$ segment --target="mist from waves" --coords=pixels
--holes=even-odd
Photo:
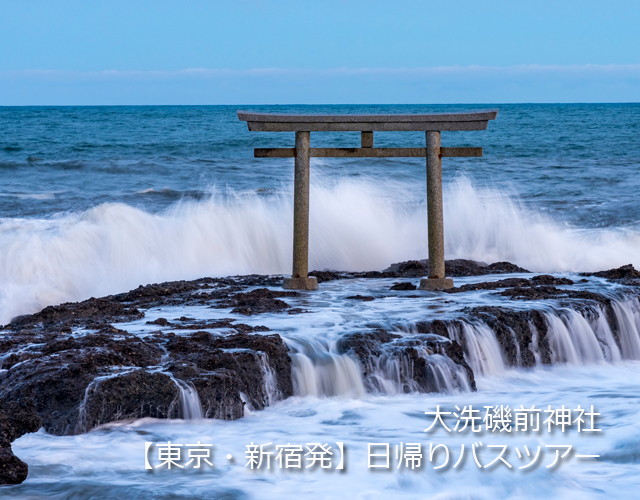
[[[209,197],[198,201],[180,201],[161,213],[152,213],[120,203],[102,204],[86,211],[60,214],[44,219],[0,219],[0,324],[7,324],[14,316],[36,312],[45,306],[126,291],[142,284],[180,279],[247,274],[282,274],[290,272],[292,237],[292,193],[286,188],[273,194],[213,191]],[[445,186],[445,233],[447,258],[466,258],[485,262],[510,261],[535,272],[594,271],[632,263],[640,266],[640,231],[618,228],[584,230],[564,225],[521,203],[515,195],[483,186],[474,186],[462,176]],[[426,211],[423,188],[397,182],[384,183],[361,177],[334,180],[314,174],[311,190],[310,217],[310,269],[381,270],[394,262],[427,257]]]

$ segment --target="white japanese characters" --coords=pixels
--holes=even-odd
[[[395,445],[395,465],[391,460],[391,445],[387,443],[368,443],[368,469],[388,469],[392,468],[417,469],[421,468],[423,454],[422,453],[422,443],[410,443]],[[509,445],[490,445],[484,446],[482,442],[474,442],[470,448],[473,461],[479,469],[487,469],[502,466],[513,468],[513,464],[507,460]],[[517,469],[525,469],[537,465],[543,448],[553,452],[552,459],[546,467],[551,469],[559,465],[561,459],[569,459],[573,447],[569,445],[552,445],[538,446],[533,454],[525,444],[523,448],[526,454],[521,453],[520,447],[514,448],[520,463],[524,464]],[[453,463],[452,468],[461,468],[465,452],[469,448],[462,444],[456,460],[454,451],[450,451],[448,445],[429,443],[426,461],[429,468],[436,470],[445,468]],[[579,459],[590,458],[598,458],[598,455],[581,455],[576,453],[574,457]],[[484,453],[482,448],[486,448],[488,452]]]
[[[555,409],[548,405],[547,409],[521,407],[512,409],[508,405],[484,406],[484,410],[474,409],[472,405],[466,406],[461,410],[459,406],[455,406],[456,411],[441,411],[438,404],[435,411],[424,413],[433,416],[432,424],[424,431],[429,433],[440,427],[449,432],[462,432],[466,430],[476,433],[485,432],[539,432],[542,426],[550,433],[557,429],[563,432],[568,429],[574,428],[579,432],[601,432],[601,429],[596,428],[596,417],[601,415],[594,410],[593,404],[588,412],[579,405],[573,410],[564,406]],[[455,417],[455,425],[452,424]]]
[[[158,455],[158,464],[154,468],[161,468],[165,467],[170,470],[173,467],[183,468],[191,466],[192,468],[199,469],[204,463],[213,468],[213,464],[210,460],[212,457],[211,451],[214,444],[203,444],[199,441],[195,444],[179,444],[169,441],[166,443],[159,443],[155,445]],[[145,452],[145,469],[154,469],[148,459],[149,450],[154,443],[147,441]],[[188,461],[180,463],[187,459]]]
[[[512,408],[508,405],[486,405],[476,409],[472,405],[454,406],[455,411],[445,411],[437,404],[435,411],[424,412],[431,424],[423,431],[433,435],[441,429],[450,434],[469,432],[474,438],[473,443],[462,443],[460,447],[440,442],[402,442],[398,443],[380,442],[367,443],[367,469],[401,469],[415,471],[427,468],[435,470],[459,469],[466,465],[484,470],[502,467],[522,469],[534,468],[543,463],[547,469],[559,468],[563,462],[572,459],[598,459],[599,455],[578,454],[570,444],[541,444],[534,445],[521,443],[517,446],[506,444],[483,444],[481,440],[483,432],[493,436],[521,434],[526,437],[533,433],[597,433],[603,430],[597,427],[599,414],[592,405],[588,408],[550,407],[544,408],[528,407]],[[251,443],[245,446],[245,468],[254,471],[279,469],[284,470],[329,469],[344,470],[344,442],[336,442],[334,447],[327,442],[318,442],[275,444],[271,442],[260,444]],[[145,450],[145,469],[158,469],[213,468],[213,444],[182,444],[169,442],[155,444],[157,464],[152,466],[148,458],[154,443],[147,442]],[[227,460],[232,460],[232,454],[226,454]]]
[[[244,467],[252,469],[271,469],[271,457],[275,454],[274,464],[281,469],[298,469],[318,467],[325,469],[333,468],[334,450],[326,443],[306,443],[304,447],[299,444],[274,445],[269,443],[259,445],[252,443],[246,446],[245,457],[247,461]],[[338,462],[334,468],[341,471],[344,466],[343,456],[344,448],[342,442],[336,442],[336,450]]]

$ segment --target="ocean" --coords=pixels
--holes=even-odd
[[[640,301],[628,296],[625,286],[591,277],[581,288],[611,297],[619,326],[625,323],[631,344],[618,346],[601,322],[604,311],[584,317],[559,302],[513,301],[485,290],[444,299],[436,293],[417,303],[386,296],[393,279],[353,279],[328,282],[291,303],[311,311],[308,315],[257,314],[248,319],[225,310],[202,307],[195,312],[204,319],[238,318],[251,325],[265,325],[285,338],[293,359],[294,396],[234,420],[141,420],[110,425],[76,436],[52,436],[42,430],[13,442],[14,452],[31,466],[29,478],[21,485],[2,489],[3,498],[295,498],[373,498],[394,497],[452,499],[633,497],[640,484]],[[483,158],[443,158],[445,257],[490,263],[506,260],[530,271],[580,281],[579,272],[594,272],[630,264],[640,269],[640,104],[516,104],[512,105],[0,107],[0,325],[51,305],[124,292],[148,283],[253,274],[285,275],[291,271],[293,159],[253,159],[255,147],[293,147],[293,133],[250,133],[236,115],[237,110],[290,113],[428,113],[498,108],[500,113],[484,132],[442,132],[442,146],[482,146]],[[421,159],[313,159],[311,165],[309,270],[380,271],[397,262],[427,258],[425,162]],[[464,383],[451,384],[452,366],[434,361],[433,370],[443,376],[435,393],[408,392],[390,365],[379,367],[377,389],[372,391],[359,364],[336,347],[343,337],[376,324],[405,336],[419,320],[455,318],[475,306],[544,308],[556,339],[552,365],[508,366],[492,333],[475,322],[466,333],[466,358],[476,374],[477,393]],[[512,463],[518,462],[515,449],[570,445],[599,459],[573,460],[553,469],[542,466],[524,471],[500,465],[481,470],[468,455],[461,468],[435,470],[427,460],[421,470],[372,470],[367,467],[367,443],[446,443],[457,460],[462,443],[469,449],[480,441],[474,434],[424,433],[437,404],[451,412],[455,406],[596,407],[602,415],[601,433],[483,434],[484,462],[490,461],[486,445],[510,444]],[[305,443],[318,441],[347,446],[347,470],[252,471],[245,468],[245,446],[251,443]],[[211,471],[145,471],[144,442],[176,442],[214,442],[217,454]],[[116,325],[143,337],[151,332],[146,320],[194,314],[193,307],[170,306],[146,311],[146,319]],[[424,133],[375,133],[377,147],[424,146]],[[359,133],[311,133],[311,146],[358,147]],[[503,277],[454,277],[455,286]],[[373,295],[376,301],[353,303],[347,295]]]

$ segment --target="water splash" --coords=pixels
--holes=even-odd
[[[361,398],[367,393],[389,395],[416,392],[450,392],[470,390],[470,385],[464,368],[459,366],[446,356],[428,351],[421,343],[420,339],[403,338],[381,347],[383,354],[371,354],[360,360],[347,353],[340,353],[336,343],[324,342],[316,340],[289,340],[293,365],[294,393],[300,396],[343,396],[353,398]],[[424,362],[419,368],[406,351],[407,347]]]
[[[318,397],[323,396],[345,396],[355,398],[364,396],[366,392],[363,381],[361,369],[357,361],[346,354],[339,354],[335,343],[329,343],[314,339],[297,340],[287,339],[293,364],[292,373],[295,395],[304,396],[310,395]]]
[[[241,274],[277,274],[291,271],[292,194],[285,190],[266,196],[253,193],[215,193],[201,201],[179,202],[156,215],[121,203],[103,204],[84,212],[68,213],[45,219],[5,219],[0,221],[0,323],[6,323],[17,315],[35,312],[48,305],[122,292],[144,284],[170,280]],[[501,191],[474,186],[464,177],[448,184],[445,190],[446,255],[450,258],[468,258],[488,262],[507,260],[532,270],[549,272],[601,270],[629,263],[640,265],[640,233],[613,229],[580,230],[559,224]],[[335,181],[316,174],[311,190],[310,267],[360,271],[386,268],[392,262],[425,257],[427,253],[426,212],[423,193],[413,185],[346,178]]]
[[[263,377],[263,390],[265,395],[266,401],[263,402],[264,406],[272,405],[273,403],[282,398],[282,393],[278,388],[276,371],[270,366],[268,356],[265,352],[260,351],[256,352],[258,365],[262,371]]]
[[[494,332],[483,322],[474,322],[460,321],[462,322],[448,325],[448,332],[451,339],[455,340],[463,346],[465,353],[465,357],[467,361],[476,375],[493,375],[504,371],[505,365],[501,350]]]
[[[640,324],[640,304],[637,299],[624,301],[615,300],[611,302],[611,306],[614,312],[616,320],[621,353],[624,359],[629,359],[640,360],[640,336],[638,328]]]

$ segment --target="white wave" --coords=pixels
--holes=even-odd
[[[56,192],[48,192],[46,193],[0,193],[0,197],[13,197],[21,199],[46,200],[50,200],[55,198]]]
[[[630,263],[640,265],[640,232],[626,229],[581,229],[561,224],[535,210],[526,207],[516,199],[498,190],[474,188],[466,178],[460,178],[448,186],[445,196],[445,241],[448,258],[457,257],[487,262],[510,261],[535,272],[592,271],[607,269]]]
[[[149,188],[142,190],[136,191],[136,194],[165,194],[177,192],[167,187],[163,187],[165,188],[157,189],[153,188]]]
[[[252,273],[277,274],[290,272],[292,239],[292,195],[285,191],[268,197],[256,194],[213,194],[205,200],[177,203],[164,212],[153,214],[122,204],[103,204],[81,213],[71,213],[48,219],[0,219],[0,323],[6,323],[17,315],[35,312],[47,305],[125,291],[147,283],[170,280]],[[640,264],[640,233],[618,230],[580,230],[561,225],[499,191],[474,187],[462,177],[445,188],[445,237],[447,258],[467,258],[487,262],[507,260],[534,271],[544,272],[601,270],[629,263]],[[427,257],[426,211],[422,187],[376,182],[365,179],[341,179],[333,182],[314,174],[311,192],[310,269],[370,270],[383,269],[393,262]]]
[[[493,331],[489,326],[482,322],[473,323],[461,322],[460,327],[453,325],[448,326],[449,337],[464,346],[465,354],[467,361],[476,375],[493,375],[504,371],[505,365],[500,346]]]
[[[292,374],[295,396],[342,396],[356,398],[363,397],[366,392],[363,381],[361,370],[357,362],[347,355],[338,353],[334,342],[327,343],[317,340],[305,341],[289,339],[288,344],[291,350],[292,366]]]

